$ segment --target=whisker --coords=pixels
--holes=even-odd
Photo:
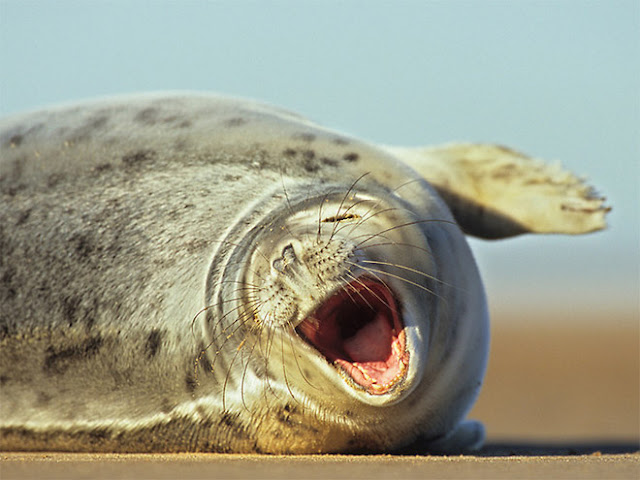
[[[265,347],[266,349],[264,353],[262,354],[264,359],[264,366],[266,375],[265,375],[267,387],[273,396],[278,399],[282,399],[279,394],[271,385],[270,381],[269,366],[268,362],[271,357],[271,353],[274,343],[273,339],[276,332],[272,329],[267,329],[267,336],[265,340],[266,344]]]
[[[203,354],[212,346],[215,344],[217,349],[214,355],[213,361],[211,364],[211,371],[213,372],[218,355],[222,352],[228,341],[230,341],[240,329],[247,326],[252,311],[248,311],[244,315],[240,316],[228,325],[224,327],[213,335],[213,338],[201,353],[196,360],[196,364],[201,359]],[[221,324],[227,316],[230,315],[243,308],[243,304],[229,311],[216,323]],[[249,328],[249,333],[252,333],[253,326]],[[233,329],[230,333],[226,333],[229,329]],[[225,337],[221,344],[219,340]],[[247,306],[252,307],[252,303]]]
[[[345,224],[340,230],[349,226],[351,226],[351,229],[347,236],[351,236],[351,234],[355,229],[360,227],[367,221],[382,213],[390,211],[394,211],[398,209],[397,207],[392,207],[370,213],[376,209],[381,202],[381,198],[373,205],[360,217],[359,221],[354,224]]]
[[[418,178],[414,178],[407,181],[399,185],[390,191],[397,193],[400,189],[409,185],[413,183],[422,182],[426,181],[423,178],[419,177]]]
[[[389,308],[392,308],[392,306],[388,304],[386,300],[382,298],[368,286],[358,277],[356,277],[352,274],[348,274],[353,280],[358,283],[372,295],[381,303]],[[358,289],[354,292],[357,293],[360,297],[367,305],[371,310],[374,310],[373,305],[371,305]],[[380,283],[384,284],[386,288],[387,285],[380,279]],[[351,295],[348,296],[351,297]]]
[[[323,199],[320,204],[318,214],[318,229],[316,239],[316,243],[320,245],[320,241],[322,233],[322,209],[324,205],[324,203],[328,202],[328,197],[331,192],[327,192],[323,198]]]
[[[259,341],[259,336],[255,336],[255,339],[251,346],[248,359],[245,361],[245,365],[243,371],[240,390],[242,402],[245,409],[250,412],[250,410],[247,406],[245,400],[244,390],[245,380],[250,362],[251,357],[255,348]]]
[[[297,355],[295,353],[295,349],[293,343],[294,336],[298,337],[296,332],[295,334],[295,329],[289,322],[287,326],[289,340],[290,342],[291,350],[299,372],[305,381],[308,385],[315,389],[319,389],[319,387],[315,386],[306,376],[298,361]]]
[[[281,351],[282,367],[283,375],[286,387],[292,399],[297,402],[297,400],[291,389],[291,386],[288,379],[286,372],[286,364],[284,360],[285,357],[284,352],[284,339],[281,335]]]
[[[395,225],[386,229],[381,231],[374,234],[370,234],[366,239],[357,244],[361,245],[365,243],[378,236],[382,237],[384,234],[392,231],[398,229],[426,223],[445,223],[457,226],[455,222],[450,221],[441,219],[426,219],[424,220],[418,220],[401,224]],[[353,237],[355,239],[365,236],[365,234]]]
[[[241,247],[241,245],[237,243],[229,241],[230,240],[224,239],[210,239],[212,240],[208,240],[212,243],[218,243],[222,245],[226,245],[236,247]],[[269,260],[267,256],[263,254],[261,250],[256,247],[255,246],[255,251],[259,253],[268,263],[270,261]],[[242,264],[242,261],[237,262]],[[267,228],[270,225],[266,225]],[[233,265],[231,264],[226,264],[229,265]]]
[[[353,182],[343,197],[337,209],[336,213],[336,217],[340,216],[343,207],[350,194],[354,189],[357,184],[365,177],[371,172],[365,172]],[[334,237],[338,221],[334,226],[333,230],[329,238],[329,243]]]
[[[198,317],[203,313],[211,309],[219,306],[226,302],[229,303],[241,300],[244,298],[242,297],[238,297],[236,298],[232,298],[208,305],[204,307],[196,313],[191,322],[190,328],[192,335],[195,339],[194,327]],[[233,281],[227,281],[227,283],[239,283],[242,287],[237,288],[234,293],[240,293],[244,291],[249,292],[259,292],[263,288],[256,285],[252,285],[245,282]]]
[[[394,247],[398,246],[403,247],[407,247],[416,249],[425,253],[434,260],[433,252],[428,249],[412,244],[403,242],[387,241],[389,242],[384,242],[373,244],[369,244],[364,246],[356,245],[356,249],[363,251],[372,248],[390,246]]]
[[[355,266],[358,266],[367,272],[375,273],[379,273],[386,276],[399,280],[416,287],[427,292],[432,295],[437,296],[435,297],[442,298],[438,294],[431,290],[417,283],[400,276],[387,272],[383,270],[375,269],[369,267],[365,267],[361,265],[347,261],[347,262]]]
[[[441,280],[434,276],[428,274],[419,270],[408,267],[402,265],[389,262],[376,261],[372,260],[360,260],[360,264],[370,264],[390,266],[396,268],[408,271],[424,277],[442,284],[449,287],[456,288],[456,287]]]

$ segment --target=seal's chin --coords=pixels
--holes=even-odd
[[[360,278],[344,287],[332,296],[295,328],[298,334],[351,380],[354,385],[362,388],[370,394],[380,395],[388,392],[401,382],[406,374],[410,354],[406,350],[406,337],[403,323],[398,311],[397,303],[391,290],[379,282],[365,278]]]

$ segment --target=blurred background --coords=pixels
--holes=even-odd
[[[136,91],[179,89],[213,91],[263,100],[297,111],[324,125],[381,143],[415,146],[454,141],[497,142],[550,161],[557,161],[589,180],[613,207],[607,231],[579,237],[529,236],[494,242],[471,240],[487,288],[494,319],[494,355],[532,354],[529,376],[542,369],[535,359],[542,355],[549,366],[574,364],[559,359],[573,341],[590,344],[568,356],[576,362],[568,378],[584,373],[584,389],[565,393],[592,397],[594,388],[603,402],[585,413],[568,396],[560,411],[574,415],[577,435],[587,430],[593,434],[638,436],[638,334],[640,279],[640,4],[637,0],[489,1],[470,0],[414,1],[241,1],[54,1],[0,0],[0,115],[71,100]],[[486,393],[481,399],[481,415],[496,415],[494,432],[509,434],[512,402],[498,386],[517,379],[526,366],[513,363],[511,373],[499,369],[492,355]],[[602,413],[615,408],[625,413],[602,426]],[[602,383],[613,376],[620,379],[621,393]],[[539,435],[549,434],[559,420],[547,416],[546,427]],[[581,340],[586,325],[593,329],[596,340]],[[570,380],[559,378],[553,381],[563,388]],[[618,398],[618,404],[607,404],[606,397]],[[599,419],[597,425],[584,420],[589,416]],[[548,404],[558,404],[562,390]]]

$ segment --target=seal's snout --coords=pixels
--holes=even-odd
[[[297,257],[293,245],[290,243],[284,247],[282,251],[282,256],[276,259],[272,262],[272,266],[279,272],[284,272],[287,267],[291,264],[296,261]]]
[[[387,393],[403,379],[406,373],[410,354],[406,350],[406,338],[403,324],[394,295],[388,287],[371,279],[361,278],[349,284],[333,295],[312,314],[297,326],[296,330],[301,337],[341,371],[355,386],[362,388],[371,394],[378,395]]]

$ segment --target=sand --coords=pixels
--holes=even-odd
[[[344,456],[340,455],[306,456],[222,455],[218,454],[124,455],[45,453],[0,453],[0,476],[1,480],[24,478],[106,479],[111,478],[157,479],[182,478],[363,478],[372,479],[435,478],[619,478],[640,479],[640,334],[636,315],[610,329],[611,318],[593,319],[583,323],[568,318],[507,322],[507,314],[494,315],[490,364],[482,394],[470,416],[482,420],[488,429],[488,445],[474,455],[454,456],[399,455]]]
[[[181,479],[192,478],[225,479],[241,478],[264,479],[290,478],[295,479],[353,479],[357,478],[378,479],[437,478],[510,479],[526,478],[637,479],[640,474],[640,455],[627,454],[578,456],[447,457],[401,457],[384,455],[370,456],[304,456],[296,457],[241,455],[210,455],[200,454],[132,456],[117,455],[44,454],[40,455],[10,455],[2,464],[2,478],[67,479],[93,478],[98,479],[132,478],[137,479]]]

